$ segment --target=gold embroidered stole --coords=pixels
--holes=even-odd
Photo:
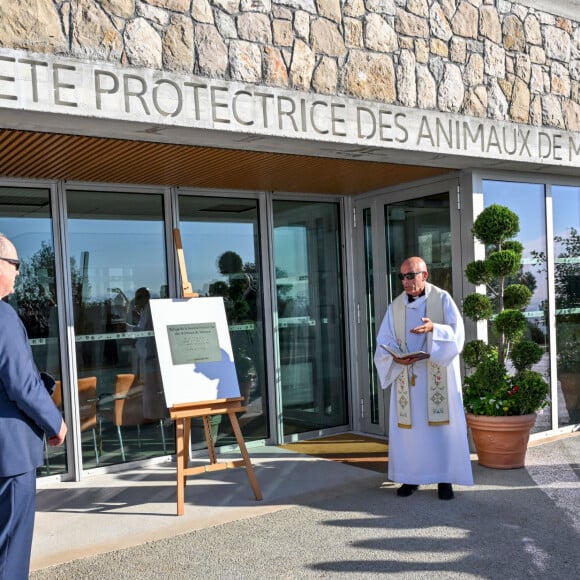
[[[427,367],[427,392],[428,422],[430,426],[445,425],[449,423],[448,389],[447,368],[434,362],[430,359],[426,359]],[[405,367],[395,381],[398,423],[399,428],[411,428],[411,403],[408,367]],[[393,304],[393,310],[395,334],[400,349],[403,350],[406,340],[406,320],[407,302],[405,293],[401,293],[395,300]],[[439,288],[427,283],[425,291],[426,297],[426,311],[425,316],[435,323],[444,323],[442,294]],[[427,351],[431,352],[432,336],[430,332],[427,336]]]

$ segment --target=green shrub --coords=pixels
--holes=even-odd
[[[513,364],[517,371],[521,372],[529,368],[540,361],[544,351],[537,343],[530,341],[522,341],[515,344],[510,355]]]
[[[528,287],[534,280],[520,278],[527,283],[508,283],[519,274],[523,251],[523,246],[519,241],[511,239],[519,232],[519,217],[507,207],[495,204],[483,210],[474,223],[472,232],[476,239],[486,246],[487,256],[485,260],[477,260],[467,265],[465,271],[467,280],[474,285],[485,284],[489,294],[474,293],[465,297],[463,304],[463,314],[475,321],[490,320],[490,336],[497,338],[497,346],[491,346],[480,340],[467,342],[462,355],[466,366],[473,372],[464,379],[463,400],[466,411],[474,414],[495,416],[528,414],[544,408],[548,404],[549,386],[540,373],[530,370],[531,366],[540,361],[544,351],[535,342],[521,341],[529,325],[522,311],[530,302],[533,288]],[[509,358],[517,372],[513,377],[508,373],[506,364]]]

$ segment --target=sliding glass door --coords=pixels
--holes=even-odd
[[[180,195],[178,199],[179,207],[179,223],[185,258],[188,278],[192,285],[192,290],[202,296],[223,296],[240,391],[248,410],[238,418],[246,441],[265,439],[269,436],[267,417],[268,397],[264,335],[263,285],[259,237],[259,205],[256,199]],[[222,420],[222,416],[216,416],[212,420],[216,445],[235,444],[235,436],[227,419]],[[192,448],[205,446],[205,438],[201,422],[192,421]]]
[[[308,203],[296,201],[273,201],[274,226],[273,237],[273,253],[275,269],[277,322],[276,329],[276,345],[283,432],[283,436],[347,424],[348,418],[342,274],[339,205],[335,203]]]
[[[39,369],[50,373],[58,382],[61,378],[61,365],[58,317],[58,307],[62,302],[62,297],[57,290],[53,225],[51,213],[51,191],[46,188],[0,187],[0,231],[9,238],[16,247],[21,263],[13,294],[5,298],[16,310],[26,327],[35,362]],[[66,446],[55,448],[45,445],[45,455],[44,466],[38,470],[38,475],[51,475],[67,473]],[[62,401],[58,401],[62,411]]]
[[[66,197],[68,218],[67,222],[76,354],[76,377],[74,387],[77,391],[82,448],[82,461],[84,469],[164,455],[174,452],[173,425],[167,421],[167,414],[157,360],[154,337],[148,304],[150,299],[167,296],[168,283],[166,257],[163,195],[159,193],[127,193],[115,191],[92,191],[68,190]]]

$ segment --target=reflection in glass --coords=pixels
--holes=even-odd
[[[332,203],[314,203],[283,201],[274,201],[274,257],[277,293],[279,370],[282,404],[282,418],[284,435],[347,424],[344,317],[340,244],[339,205]]]
[[[268,439],[267,408],[267,391],[263,331],[262,274],[260,268],[258,201],[250,199],[231,199],[220,197],[196,197],[181,195],[179,199],[180,230],[183,246],[188,278],[192,285],[192,290],[202,296],[219,296],[223,297],[240,389],[247,411],[238,417],[245,441]],[[229,421],[219,414],[211,418],[216,445],[234,444],[236,440]],[[192,420],[192,449],[203,448],[206,444],[201,420]]]
[[[385,205],[385,214],[388,284],[388,302],[392,301],[403,289],[397,277],[402,263],[407,257],[420,256],[425,260],[429,271],[429,282],[452,293],[451,231],[449,207],[449,193],[439,194]]]
[[[545,350],[541,362],[531,368],[544,375],[549,383],[549,351],[550,343],[547,326],[548,314],[547,304],[548,290],[546,266],[539,256],[546,254],[546,244],[545,189],[543,184],[523,183],[495,181],[483,181],[484,207],[494,204],[505,205],[519,216],[520,231],[515,239],[523,244],[522,262],[520,272],[515,280],[510,279],[505,283],[520,283],[526,285],[532,292],[532,298],[524,313],[528,321],[527,334],[524,338],[535,342]],[[551,429],[550,410],[548,406],[540,413],[532,432],[536,432]],[[494,338],[490,332],[490,342]]]
[[[85,468],[136,460],[173,453],[172,424],[166,421],[167,415],[158,365],[148,300],[167,296],[167,273],[165,251],[163,200],[161,194],[139,194],[85,191],[67,191],[68,224],[74,315],[79,402],[83,437],[83,464]]]
[[[556,330],[559,413],[559,426],[580,423],[580,327],[580,187],[558,187],[554,186],[552,190],[554,223],[554,231]]]
[[[21,263],[15,286],[15,293],[5,299],[17,310],[27,330],[35,362],[38,368],[48,372],[56,379],[60,379],[60,347],[58,337],[57,307],[58,301],[55,279],[55,261],[52,224],[50,213],[50,195],[47,189],[0,188],[0,231],[10,239],[16,247]],[[65,473],[67,469],[66,462],[66,450],[64,446],[56,448],[45,446],[45,459],[44,466],[38,470],[38,476]],[[61,397],[57,393],[54,398],[58,405],[62,409]]]

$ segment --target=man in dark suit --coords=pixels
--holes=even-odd
[[[24,326],[13,308],[4,301],[0,301],[0,580],[23,580],[28,579],[36,503],[36,470],[43,462],[43,436],[46,435],[49,444],[53,446],[61,445],[65,439],[67,428],[35,365]],[[0,233],[0,299],[13,293],[15,279],[18,274],[19,264],[16,248],[4,235]]]

